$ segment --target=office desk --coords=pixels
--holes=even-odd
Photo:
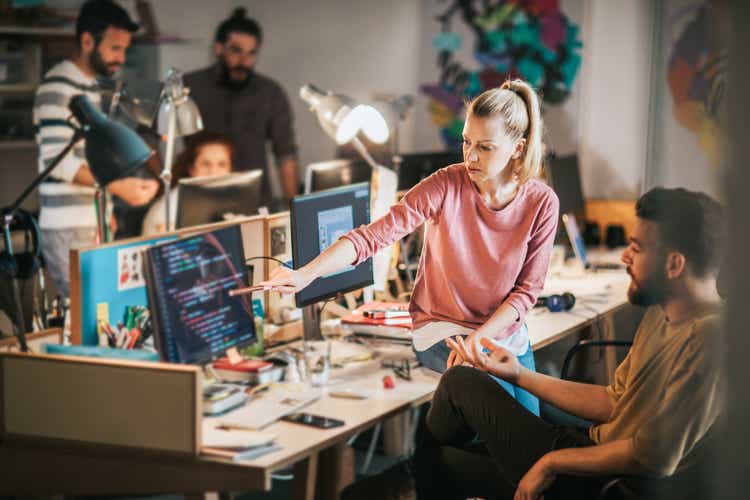
[[[345,443],[351,436],[392,416],[429,400],[438,380],[438,375],[423,369],[412,370],[413,381],[407,382],[394,377],[396,387],[390,390],[382,389],[382,376],[394,374],[391,370],[381,368],[379,359],[332,371],[329,387],[353,386],[369,390],[371,397],[366,400],[337,399],[325,395],[304,410],[310,412],[342,419],[346,422],[346,426],[325,430],[279,421],[263,430],[275,434],[281,450],[248,462],[239,462],[207,455],[194,458],[158,455],[66,443],[35,442],[9,439],[0,446],[1,494],[88,494],[187,493],[196,494],[209,491],[254,491],[271,489],[271,473],[295,463],[295,498],[315,498],[316,479],[319,474],[326,479],[317,486],[319,498],[333,498],[340,489],[353,480],[353,472],[347,477],[340,478],[342,450]]]
[[[346,454],[345,442],[353,435],[430,399],[439,379],[437,375],[424,369],[413,370],[413,381],[407,382],[394,377],[397,386],[391,390],[383,390],[381,380],[384,375],[392,375],[392,371],[380,368],[378,359],[332,371],[330,387],[344,385],[370,389],[372,396],[366,400],[335,399],[325,396],[304,410],[310,412],[345,420],[345,426],[325,431],[282,421],[266,428],[276,434],[281,450],[248,462],[238,462],[206,455],[195,458],[133,453],[115,449],[93,448],[82,445],[25,442],[8,440],[0,445],[0,494],[48,495],[62,492],[67,494],[154,493],[176,492],[197,494],[208,491],[254,491],[271,489],[271,473],[295,464],[294,498],[311,499],[316,498],[335,498],[338,491],[352,479],[352,473],[342,475],[342,462]],[[570,312],[552,313],[540,308],[530,313],[527,318],[533,348],[538,349],[613,313],[625,304],[628,277],[623,271],[592,274],[577,278],[549,278],[544,293],[572,292],[578,296],[577,305]],[[607,292],[606,296],[596,297],[599,292]]]
[[[529,312],[526,317],[532,348],[537,350],[551,344],[600,320],[611,321],[612,315],[627,304],[627,289],[631,279],[623,269],[618,271],[602,271],[582,274],[577,277],[548,277],[542,295],[561,294],[567,291],[572,292],[576,297],[576,303],[573,310],[553,313],[545,307],[536,308]]]

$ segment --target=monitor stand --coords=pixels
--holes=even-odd
[[[307,341],[310,340],[323,340],[323,336],[320,327],[320,310],[317,303],[314,303],[303,308],[303,340]]]

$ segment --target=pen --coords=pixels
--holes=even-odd
[[[229,291],[229,296],[231,297],[248,294],[257,291],[262,291],[271,290],[272,287],[268,286],[256,285],[251,286],[243,288],[239,288],[233,289]]]

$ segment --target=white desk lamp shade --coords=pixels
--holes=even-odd
[[[358,114],[357,118],[360,123],[360,128],[368,139],[374,143],[378,144],[382,144],[386,142],[389,136],[389,127],[384,117],[378,110],[371,106],[367,105],[359,105],[352,111],[351,115]]]
[[[187,95],[183,95],[176,100],[167,99],[163,99],[160,105],[157,120],[157,132],[163,135],[168,133],[170,114],[175,112],[175,136],[179,137],[193,134],[203,129],[203,124],[201,115],[195,102]]]
[[[388,128],[386,122],[377,110],[367,105],[354,105],[354,100],[346,96],[323,91],[310,84],[301,87],[300,96],[309,106],[316,115],[321,126],[325,132],[339,144],[343,144],[353,139],[361,129],[369,139],[377,143],[386,142],[388,135]]]

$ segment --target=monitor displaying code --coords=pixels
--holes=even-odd
[[[172,362],[202,364],[224,355],[226,350],[233,347],[242,347],[256,342],[257,338],[255,330],[250,295],[231,297],[227,293],[232,289],[247,286],[247,273],[244,263],[244,255],[239,225],[185,238],[148,249],[147,254],[149,277],[149,296],[152,312],[156,320],[157,344],[163,359]]]

